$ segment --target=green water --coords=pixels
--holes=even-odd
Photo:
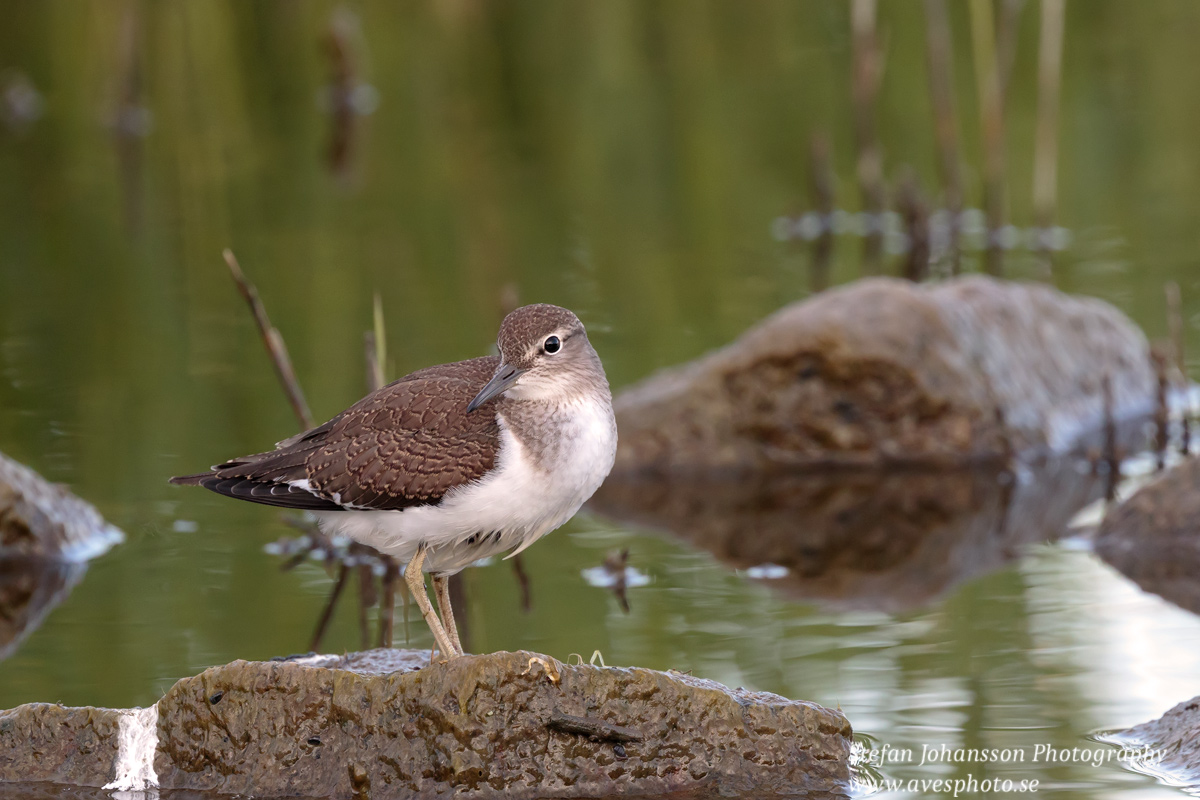
[[[617,390],[661,367],[697,356],[809,290],[807,251],[771,238],[774,218],[808,208],[808,136],[819,129],[832,137],[839,208],[858,210],[851,120],[849,10],[843,2],[351,3],[362,29],[350,37],[359,79],[378,93],[375,113],[355,118],[347,164],[330,168],[330,118],[319,102],[331,69],[321,44],[335,6],[316,2],[59,2],[13,4],[0,27],[0,86],[21,72],[41,95],[42,115],[22,126],[0,126],[0,449],[93,502],[129,539],[102,559],[0,669],[0,709],[29,701],[122,706],[150,704],[178,678],[235,658],[265,658],[304,650],[332,581],[315,563],[285,574],[262,546],[292,532],[273,510],[167,485],[166,478],[271,445],[297,428],[219,253],[232,246],[286,339],[315,415],[328,418],[364,393],[363,341],[376,292],[385,310],[390,373],[487,353],[507,303],[549,301],[574,308],[584,320]],[[857,730],[893,746],[1082,747],[1091,731],[1141,722],[1200,692],[1200,621],[1137,589],[1082,550],[1061,544],[1022,547],[1004,567],[956,584],[913,608],[879,601],[839,604],[779,590],[678,539],[586,513],[526,553],[533,607],[525,613],[510,564],[501,562],[464,575],[471,650],[534,648],[561,658],[600,650],[607,663],[669,668],[843,708]],[[1067,5],[1057,220],[1074,235],[1053,271],[1057,286],[1117,303],[1154,337],[1165,336],[1163,282],[1182,284],[1190,354],[1200,354],[1200,145],[1200,101],[1191,87],[1200,4],[1078,0]],[[878,113],[886,175],[910,164],[931,195],[937,187],[921,5],[882,2],[879,27],[887,58]],[[1029,227],[1039,6],[1030,2],[1020,15],[1007,108],[1007,210],[1012,223]],[[1115,764],[887,766],[893,775],[1035,778],[1054,797],[1151,797],[1177,794]],[[969,204],[980,204],[980,148],[966,4],[951,4],[956,86]],[[630,614],[581,573],[623,547],[649,584],[629,589]],[[342,603],[325,643],[329,651],[358,648],[354,604]],[[833,258],[836,283],[858,276],[860,242],[840,237]],[[121,137],[110,124],[131,96],[144,134]],[[1010,276],[1041,276],[1036,258],[1019,251],[1006,260]],[[410,643],[427,647],[429,632],[413,623]]]

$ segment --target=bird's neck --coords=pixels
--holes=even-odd
[[[561,461],[570,458],[572,448],[577,447],[579,435],[587,435],[587,429],[594,427],[594,419],[612,420],[611,397],[606,381],[601,381],[593,389],[565,395],[557,398],[511,400],[501,401],[497,411],[505,426],[517,440],[537,468],[550,472],[554,471]]]

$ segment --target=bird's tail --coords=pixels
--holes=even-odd
[[[175,485],[201,485],[202,480],[212,476],[212,472],[206,472],[197,474],[172,477],[169,479],[169,483]]]

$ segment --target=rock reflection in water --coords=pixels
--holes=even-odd
[[[1095,550],[1098,556],[1145,591],[1151,592],[1194,614],[1200,614],[1200,539],[1197,535],[1197,521],[1200,517],[1200,461],[1193,458],[1183,461],[1148,483],[1105,517],[1095,542]]]
[[[26,636],[38,627],[49,611],[63,601],[86,570],[86,560],[101,554],[123,539],[123,533],[105,521],[95,508],[60,485],[50,483],[32,470],[0,453],[0,661],[12,654]]]
[[[714,554],[719,560],[742,570],[768,564],[786,568],[786,574],[773,569],[769,585],[797,597],[819,599],[840,606],[894,611],[924,605],[963,581],[998,568],[1017,557],[1022,546],[1062,537],[1074,512],[1103,494],[1104,480],[1078,459],[1059,459],[1015,475],[993,471],[849,471],[820,474],[776,473],[741,479],[658,480],[610,478],[590,504],[594,510],[614,518],[664,530]]]
[[[39,626],[47,614],[67,597],[86,571],[86,564],[81,562],[68,562],[39,558],[18,558],[0,558],[0,661],[14,653],[25,637]]]

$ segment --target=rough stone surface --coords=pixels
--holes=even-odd
[[[1162,760],[1152,765],[1155,773],[1170,775],[1172,785],[1182,788],[1200,788],[1200,696],[1175,706],[1158,719],[1118,732],[1110,738],[1129,748],[1150,747],[1162,754]]]
[[[1200,613],[1200,526],[1200,461],[1191,458],[1164,472],[1106,515],[1095,540],[1095,550],[1101,558],[1145,590],[1155,593],[1193,613]]]
[[[0,454],[0,558],[37,556],[82,560],[98,555],[123,538],[123,534],[105,521],[93,506],[77,497],[65,488],[48,482],[32,470]]]
[[[787,569],[762,569],[765,584],[793,596],[820,600],[832,606],[896,611],[925,605],[962,582],[995,569],[1020,556],[1023,546],[1060,537],[1077,510],[1104,493],[1104,480],[1078,459],[1060,458],[1010,474],[987,470],[936,470],[908,471],[842,470],[821,474],[773,471],[738,480],[610,478],[589,504],[593,510],[614,518],[663,531],[714,554],[721,561],[739,570],[770,565]]]
[[[883,278],[859,281],[784,308],[724,348],[683,366],[667,370],[620,394],[615,403],[621,439],[614,472],[746,471],[781,465],[799,466],[961,463],[1002,459],[1013,451],[1066,450],[1080,433],[1103,424],[1103,377],[1111,375],[1117,417],[1149,414],[1154,404],[1155,380],[1145,337],[1122,313],[1102,301],[1069,296],[1043,285],[1012,283],[974,276],[928,285]]]
[[[158,743],[154,763],[161,787],[263,796],[366,797],[604,797],[685,793],[689,796],[782,796],[845,797],[849,779],[850,725],[839,712],[769,694],[728,689],[713,682],[677,673],[565,664],[528,652],[471,656],[426,666],[428,651],[393,654],[377,651],[341,659],[317,656],[270,662],[234,662],[179,681],[158,703]],[[111,778],[117,712],[30,704],[0,715],[0,780],[55,781],[98,787]],[[590,737],[550,723],[563,715],[582,717],[598,733]],[[38,743],[36,758],[27,753],[31,731]]]
[[[0,712],[0,781],[26,781],[101,787],[112,779],[118,748],[119,711],[92,707],[72,708],[52,704],[38,703],[24,705],[9,711]]]

